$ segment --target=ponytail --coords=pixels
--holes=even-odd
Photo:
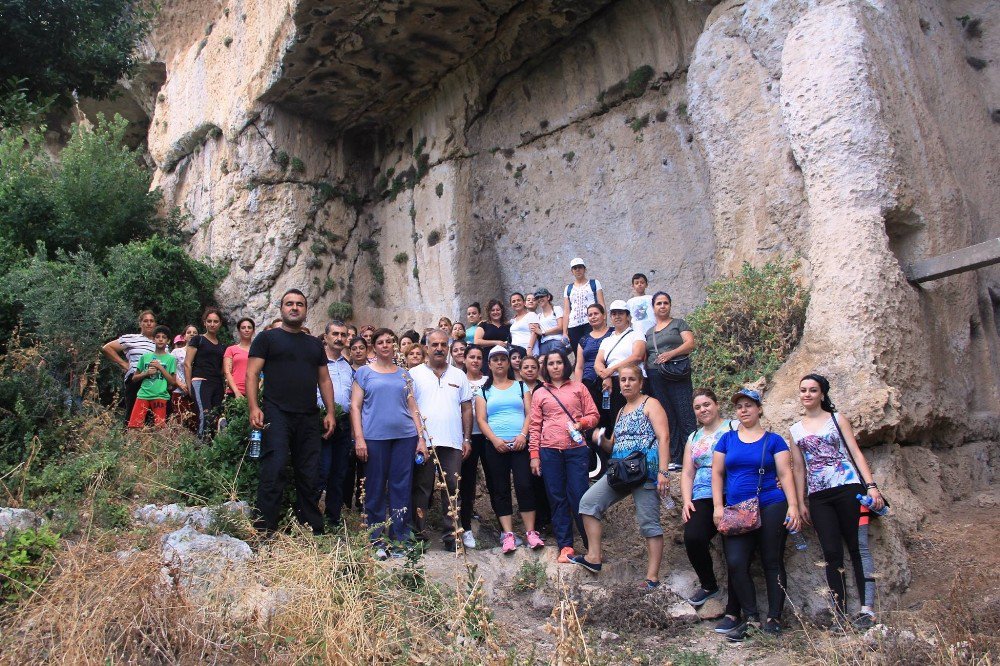
[[[803,377],[800,381],[811,380],[815,382],[819,385],[822,395],[822,399],[820,405],[821,409],[831,414],[835,413],[836,408],[829,395],[830,391],[830,383],[828,379],[821,375],[814,373],[810,373]]]

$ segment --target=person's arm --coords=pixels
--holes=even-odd
[[[499,345],[505,345],[505,341],[489,340],[485,339],[485,333],[482,325],[480,324],[476,329],[474,339],[476,345],[488,350],[488,348]]]
[[[603,288],[599,288],[596,295],[597,301],[607,312],[607,308],[605,300]]]
[[[527,446],[529,425],[529,417],[531,410],[531,404],[532,396],[531,392],[525,390],[522,397],[523,409],[526,416],[524,423],[522,425],[521,432],[515,437],[513,449],[516,451],[524,450]]]
[[[526,354],[532,354],[532,350],[534,349],[536,344],[540,338],[534,329],[530,330],[528,346],[526,348]]]
[[[364,398],[364,391],[355,380],[352,386],[350,409],[352,429],[355,442],[355,456],[362,462],[366,462],[368,457],[367,450],[362,424],[361,411]]]
[[[161,370],[161,373],[164,377],[168,384],[168,390],[178,385],[175,377],[173,373],[166,369],[158,360],[157,363]]]
[[[472,412],[472,404],[471,400],[466,400],[461,403],[461,416],[463,436],[462,449],[462,454],[463,460],[467,459],[471,453]]]
[[[193,395],[193,373],[192,375],[193,361],[197,352],[197,347],[193,347],[189,343],[186,347],[185,359],[184,363],[185,369],[185,376],[187,384],[187,390],[190,395]],[[248,371],[248,378],[249,376],[249,369]]]
[[[251,425],[258,430],[264,428],[264,415],[259,405],[258,398],[259,377],[264,365],[264,359],[256,357],[249,357],[247,368],[246,393],[247,400]],[[185,364],[189,369],[189,364],[186,358]],[[188,383],[189,387],[192,383],[189,379]],[[190,378],[190,374],[186,376]]]
[[[636,339],[633,343],[631,355],[620,361],[606,368],[606,371],[610,377],[621,368],[631,364],[641,364],[645,359],[645,354],[646,348],[645,341]]]
[[[542,396],[532,400],[529,424],[529,450],[531,470],[535,476],[541,476],[540,457],[540,447],[542,430],[543,414],[542,408],[543,400]]]
[[[611,387],[611,374],[607,372],[607,368],[604,349],[599,349],[595,360],[594,367],[596,373],[604,382],[603,388],[608,391]]]
[[[575,357],[575,365],[572,377],[573,381],[583,382],[584,362],[583,354],[584,355],[582,344],[578,344],[578,348]]]
[[[664,410],[656,399],[647,399],[644,407],[646,414],[650,421],[657,439],[658,445],[657,489],[661,497],[669,494],[669,480],[667,463],[670,459],[670,438],[668,418]]]
[[[799,510],[799,499],[791,464],[791,454],[787,451],[782,451],[773,455],[778,475],[782,485],[782,490],[785,495],[788,506],[786,518],[786,528],[790,531],[798,531],[801,527],[801,520]]]
[[[475,408],[476,420],[482,433],[494,447],[498,451],[502,453],[506,452],[506,446],[502,440],[496,436],[488,422],[487,411],[487,401],[480,395],[475,396]]]
[[[562,320],[562,332],[564,336],[569,336],[568,328],[569,314],[571,310],[570,307],[569,297],[564,293],[564,303],[563,307],[564,317]]]
[[[692,441],[694,433],[689,437],[684,447],[681,477],[682,515],[682,522],[686,523],[690,520],[691,514],[696,511],[693,502],[693,485],[696,474],[696,471],[691,451]]]
[[[427,447],[424,435],[424,430],[420,418],[419,412],[415,398],[411,391],[407,398],[407,404],[418,434],[417,451],[426,458],[428,454]],[[465,426],[463,419],[463,430]]]
[[[806,499],[807,479],[807,471],[804,456],[798,445],[794,444],[790,446],[792,470],[800,509],[800,515],[804,523],[809,524],[811,520]]]
[[[225,355],[223,359],[223,373],[225,382],[236,397],[242,397],[242,394],[239,390],[233,374],[233,357],[229,355]]]
[[[561,333],[564,331],[564,324],[565,318],[563,314],[555,314],[555,307],[553,307],[553,315],[556,319],[556,324],[554,327],[540,331],[542,336],[546,336]]]
[[[716,450],[713,454],[713,460],[711,468],[712,472],[713,519],[717,528],[722,518],[725,505],[724,496],[725,468],[725,454]]]
[[[845,443],[854,459],[863,484],[867,486],[867,494],[873,498],[874,502],[873,508],[880,511],[884,506],[884,500],[879,490],[875,484],[874,476],[867,461],[858,444],[849,420],[838,412],[834,416],[837,420],[844,438]]]
[[[656,363],[661,364],[667,362],[673,358],[690,354],[695,348],[695,338],[692,331],[681,331],[680,335],[682,339],[682,344],[673,350],[661,352],[656,358]]]
[[[323,438],[329,438],[332,434],[335,428],[336,422],[336,418],[333,388],[325,362],[322,366],[317,366],[317,377],[319,389],[322,398],[326,409],[326,413],[323,419],[323,423],[324,429]]]
[[[582,384],[576,384],[577,394],[583,414],[576,425],[577,429],[582,431],[591,429],[596,427],[600,420],[600,414],[587,388]]]
[[[128,362],[124,357],[125,353],[124,347],[115,339],[102,346],[102,354],[118,366],[124,371],[127,372],[130,366]]]

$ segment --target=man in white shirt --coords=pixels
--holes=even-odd
[[[446,550],[454,552],[456,545],[455,527],[449,497],[454,497],[457,504],[458,478],[463,460],[471,451],[472,411],[472,389],[466,374],[448,363],[448,333],[438,328],[427,334],[428,358],[426,362],[410,370],[418,409],[424,428],[424,437],[431,450],[430,457],[425,463],[416,467],[413,482],[412,504],[414,516],[414,531],[418,539],[426,540],[425,522],[434,488],[437,471],[436,458],[443,474],[447,490],[442,490],[443,540]]]
[[[655,323],[652,306],[652,297],[645,293],[648,286],[648,279],[643,273],[637,273],[632,276],[632,285],[633,295],[626,303],[632,319],[632,326],[645,337],[649,330]]]

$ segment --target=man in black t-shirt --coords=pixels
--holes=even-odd
[[[322,437],[330,437],[335,427],[333,389],[326,367],[327,360],[321,341],[302,330],[307,310],[306,298],[299,289],[291,289],[282,296],[280,307],[282,326],[262,332],[254,340],[249,351],[246,386],[251,426],[256,429],[265,429],[261,452],[257,507],[259,518],[255,525],[266,533],[277,530],[281,499],[285,488],[284,470],[290,454],[296,490],[295,513],[300,522],[310,525],[314,533],[323,534],[324,518],[318,507],[317,489],[320,457],[321,435],[316,398],[317,384],[327,411],[322,423]],[[264,370],[263,405],[258,403],[258,380]]]

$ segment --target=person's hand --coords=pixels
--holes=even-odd
[[[682,508],[682,522],[685,523],[689,521],[692,513],[696,512],[696,508],[691,500],[684,500]]]
[[[471,443],[467,440],[463,441],[462,448],[462,459],[465,460],[471,455]]]
[[[595,371],[598,376],[605,381],[602,388],[609,389],[610,385],[607,383],[610,376],[611,375],[606,368],[599,370],[598,371],[595,367]]]
[[[176,380],[177,382],[177,386],[181,391],[186,393],[188,389],[187,390],[187,386],[185,382],[180,380]]]
[[[535,323],[531,323],[530,325],[529,323],[529,330],[537,335],[541,333],[541,329],[540,324]]]
[[[670,484],[669,479],[665,477],[661,474],[657,474],[657,489],[658,493],[661,498],[665,497],[669,494]]]
[[[523,434],[519,434],[513,440],[514,444],[513,449],[515,451],[519,451],[523,450],[527,445],[527,438]]]
[[[422,455],[426,463],[428,456],[428,451],[426,445],[422,439],[418,439],[418,444],[416,449],[416,453]]]
[[[885,507],[885,502],[878,488],[869,488],[867,493],[874,501],[872,508],[876,511],[880,510]]]
[[[655,364],[662,364],[670,360],[671,356],[668,352],[664,352],[655,357]]]
[[[329,438],[333,433],[336,426],[336,420],[333,413],[328,412],[323,418],[323,423],[324,429],[323,438]],[[237,391],[237,397],[242,397]]]
[[[532,474],[536,476],[541,477],[542,473],[541,472],[541,466],[540,459],[536,458],[530,461],[531,470]]]
[[[495,438],[490,441],[496,450],[496,451],[502,454],[508,453],[510,450],[507,446],[505,442],[500,438]]]
[[[799,531],[801,529],[802,525],[800,514],[797,507],[789,507],[786,515],[785,526],[789,532]]]
[[[724,511],[724,507],[715,507],[713,511],[713,521],[717,528],[720,524],[723,516]]]
[[[252,407],[249,412],[250,422],[254,429],[260,430],[264,428],[264,415],[262,411],[259,407]]]
[[[800,518],[802,523],[806,525],[811,525],[811,516],[807,506],[804,503],[799,510]]]
[[[149,367],[161,372],[165,372],[162,366],[158,360],[154,359],[149,362]]]
[[[355,440],[355,455],[358,460],[362,462],[367,462],[368,456],[367,444],[363,438],[359,438]],[[422,443],[418,439],[418,452]]]

